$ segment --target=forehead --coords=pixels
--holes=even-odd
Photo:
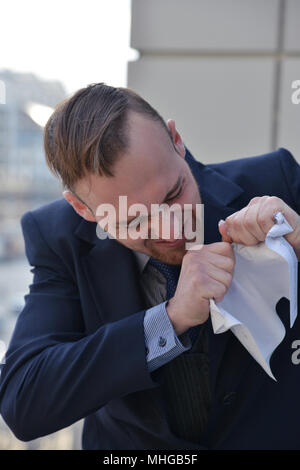
[[[118,197],[125,194],[128,198],[128,204],[141,203],[145,204],[160,203],[162,198],[170,187],[174,185],[182,168],[183,160],[175,150],[167,132],[160,123],[146,118],[133,112],[129,117],[129,147],[127,153],[120,156],[113,168],[114,177],[99,176],[91,174],[81,189],[82,198],[87,197],[94,208],[101,203],[109,203],[118,208]]]

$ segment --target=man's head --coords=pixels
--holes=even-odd
[[[103,84],[95,84],[82,89],[58,106],[45,127],[44,139],[47,162],[50,168],[61,180],[65,188],[64,196],[78,214],[88,221],[101,223],[101,217],[97,217],[97,208],[102,204],[112,204],[116,210],[117,230],[115,236],[119,242],[131,249],[143,252],[170,264],[180,264],[185,251],[185,239],[180,243],[174,239],[174,232],[171,227],[169,239],[165,239],[162,230],[158,229],[158,239],[151,239],[150,230],[154,219],[150,217],[151,204],[179,204],[183,209],[183,204],[197,204],[201,202],[197,184],[185,159],[185,147],[172,119],[166,124],[160,115],[141,97],[130,89],[109,87]],[[132,228],[136,216],[127,215],[125,219],[119,220],[119,196],[127,196],[127,207],[139,203],[147,207],[149,211],[149,218],[143,219],[141,230],[149,232],[149,238],[132,239],[130,236],[125,239],[119,237],[119,228],[129,224]]]

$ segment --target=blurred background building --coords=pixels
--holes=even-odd
[[[261,154],[283,146],[289,149],[300,163],[300,144],[299,140],[300,106],[292,103],[292,82],[300,79],[300,1],[294,0],[131,0],[85,0],[84,9],[80,0],[72,2],[57,0],[41,2],[37,0],[7,0],[2,3],[2,16],[5,20],[0,31],[0,43],[6,44],[0,58],[0,357],[4,354],[17,317],[22,309],[31,278],[30,268],[24,254],[24,245],[20,228],[20,218],[23,213],[61,196],[61,188],[46,166],[42,142],[43,126],[55,105],[78,88],[90,83],[103,81],[114,86],[128,86],[141,94],[167,119],[174,118],[186,145],[197,159],[205,163]],[[17,440],[0,418],[0,449],[79,449],[81,445],[81,422],[51,435],[26,443]],[[47,22],[43,21],[47,5]]]
[[[48,201],[59,196],[59,185],[46,166],[43,150],[43,126],[45,119],[44,115],[50,113],[54,105],[66,97],[66,93],[61,83],[57,82],[40,80],[32,74],[7,71],[1,71],[0,79],[5,85],[6,104],[0,106],[0,259],[9,259],[17,255],[23,254],[23,246],[19,229],[19,220],[24,211]]]

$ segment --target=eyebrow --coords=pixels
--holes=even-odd
[[[170,199],[171,199],[171,196],[175,194],[178,189],[181,188],[184,180],[184,176],[180,175],[177,180],[176,182],[170,190],[168,191],[163,200],[160,204],[164,204],[165,203]],[[128,224],[140,216],[135,216],[130,219],[126,221],[124,221],[116,222],[116,226]]]

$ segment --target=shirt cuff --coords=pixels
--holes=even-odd
[[[144,317],[144,328],[147,359],[148,367],[150,372],[160,367],[173,359],[182,353],[190,349],[192,345],[191,340],[187,331],[182,334],[177,336],[166,310],[166,306],[167,300],[147,310]]]

